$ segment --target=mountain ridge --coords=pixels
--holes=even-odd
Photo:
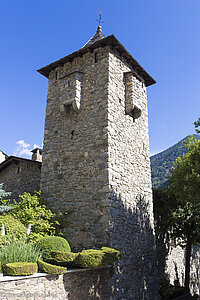
[[[182,157],[183,154],[187,153],[187,147],[184,146],[184,141],[185,141],[191,136],[192,136],[196,139],[200,140],[200,136],[196,134],[192,134],[194,135],[189,135],[184,138],[172,146],[150,157],[151,166],[151,170],[152,184],[153,188],[157,188],[165,186],[167,184],[169,175],[170,175],[170,170],[173,164],[176,160],[178,157]]]

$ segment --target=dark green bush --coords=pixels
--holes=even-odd
[[[76,267],[75,260],[79,254],[79,253],[68,252],[58,251],[53,251],[52,250],[51,255],[52,258],[48,260],[48,262],[53,264],[58,265],[69,267]]]
[[[51,252],[55,250],[67,252],[71,252],[71,249],[69,244],[66,239],[56,236],[49,236],[41,239],[36,243],[40,248],[42,252],[42,256],[45,261],[49,259],[51,259]]]
[[[48,274],[59,274],[57,275],[61,274],[66,273],[67,269],[63,267],[52,265],[41,260],[38,260],[38,264],[39,270]]]
[[[37,267],[37,263],[23,262],[17,262],[15,263],[10,263],[6,264],[5,269],[7,275],[16,276],[27,275],[31,275],[37,272],[38,268]]]
[[[3,245],[9,244],[11,241],[16,240],[22,240],[26,239],[26,234],[27,230],[26,228],[21,222],[9,215],[0,215],[0,230],[1,230],[3,223],[5,227],[5,235],[3,236],[0,235],[0,247]]]

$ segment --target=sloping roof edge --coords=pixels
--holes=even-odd
[[[104,47],[108,45],[110,46],[126,59],[127,59],[129,63],[132,67],[135,72],[143,79],[147,87],[148,86],[149,86],[156,83],[156,82],[142,67],[132,56],[126,49],[117,39],[114,35],[111,35],[94,43],[90,45],[68,55],[42,68],[38,70],[37,71],[44,76],[48,78],[49,77],[49,73],[57,67],[59,66],[63,66],[66,62],[70,62],[77,57],[82,57],[85,53],[90,52],[91,52],[95,49],[100,47]]]
[[[41,162],[37,161],[35,161],[28,159],[14,156],[10,156],[0,164],[0,171],[1,171],[10,165],[10,164],[14,163],[18,163],[20,161],[27,161],[29,163],[35,163],[41,166]]]
[[[3,155],[5,155],[6,158],[10,157],[9,156],[1,150],[0,151]]]

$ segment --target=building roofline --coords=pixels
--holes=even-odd
[[[0,151],[1,153],[2,151],[2,154],[6,156],[7,159],[9,156],[1,150]]]
[[[132,56],[126,49],[117,39],[114,35],[111,35],[98,41],[88,46],[84,47],[79,50],[68,55],[42,68],[38,70],[37,71],[44,76],[48,78],[49,78],[49,73],[53,70],[59,66],[63,66],[64,64],[68,62],[72,62],[76,57],[81,57],[85,54],[89,52],[93,52],[96,48],[108,46],[115,50],[123,57],[127,60],[132,67],[134,72],[141,77],[144,81],[146,86],[149,86],[156,83],[156,82],[142,67]]]
[[[14,163],[18,164],[20,160],[21,161],[26,161],[30,163],[35,163],[40,165],[41,168],[41,162],[37,161],[35,161],[28,159],[14,156],[10,156],[0,164],[0,171],[1,171],[7,167],[11,164]]]

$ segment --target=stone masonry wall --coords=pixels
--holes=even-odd
[[[115,299],[151,299],[153,300],[158,299],[158,290],[154,237],[153,207],[150,170],[147,105],[146,88],[143,83],[133,76],[133,82],[134,98],[135,103],[141,110],[141,116],[134,120],[132,116],[125,114],[126,105],[125,84],[125,73],[131,71],[127,64],[115,53],[110,53],[109,58],[109,84],[108,129],[109,175],[110,197],[110,245],[119,249],[122,254],[122,259],[116,269],[116,272],[112,282],[115,289]]]
[[[3,188],[6,192],[12,192],[12,194],[7,198],[13,199],[17,199],[18,195],[25,193],[23,192],[28,192],[36,190],[39,190],[40,186],[40,185],[41,163],[23,160],[22,160],[17,164],[13,163],[8,166],[0,172],[0,183],[4,183]]]
[[[109,282],[111,275],[111,270],[108,266],[107,268],[98,269],[94,270],[79,270],[69,271],[63,275],[54,275],[42,274],[39,276],[35,274],[26,278],[24,276],[19,279],[14,279],[6,281],[2,281],[0,278],[0,300],[17,300],[19,299],[24,300],[29,299],[39,300],[43,299],[54,300],[99,300],[101,299],[106,300],[110,300],[111,294],[109,287]]]
[[[84,248],[104,245],[108,244],[108,237],[107,232],[108,228],[109,214],[108,185],[108,172],[107,168],[108,154],[108,141],[107,134],[108,114],[107,110],[108,94],[108,55],[109,47],[97,49],[98,55],[98,63],[94,62],[95,53],[88,53],[79,58],[74,59],[71,63],[67,63],[51,72],[49,80],[44,139],[44,150],[41,179],[41,188],[50,206],[56,211],[71,211],[69,218],[69,223],[66,228],[66,237],[74,249],[78,250]],[[82,82],[81,91],[80,112],[75,111],[72,105],[63,105],[74,96],[70,89],[75,85],[73,80],[75,72],[80,73]]]

